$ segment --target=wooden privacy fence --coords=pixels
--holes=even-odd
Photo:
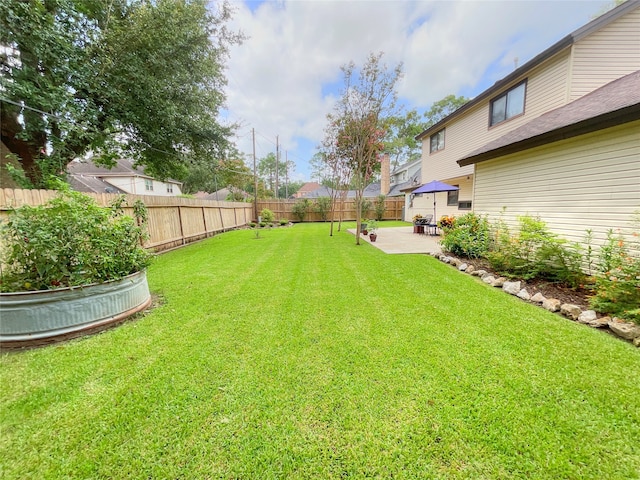
[[[149,238],[145,247],[160,251],[172,248],[212,236],[215,234],[247,225],[253,217],[253,204],[238,202],[217,201],[185,198],[142,195],[125,195],[129,207],[125,207],[125,214],[132,215],[132,205],[137,200],[141,200],[148,209],[148,228]],[[43,204],[57,195],[58,191],[39,190],[0,189],[0,219],[6,218],[9,210],[26,204],[34,206]],[[118,194],[100,194],[88,193],[100,206],[109,206]]]
[[[286,219],[294,221],[299,221],[293,214],[292,210],[295,203],[302,199],[291,199],[281,200],[271,199],[269,200],[259,200],[257,204],[258,213],[266,208],[274,212],[276,219]],[[385,200],[385,208],[383,220],[402,220],[403,209],[405,202],[404,197],[390,197]],[[341,219],[347,221],[352,221],[356,220],[356,203],[354,198],[349,198],[344,201],[338,199],[336,202],[335,220]],[[321,215],[314,210],[314,199],[309,199],[310,207],[303,221],[308,222],[322,221]],[[363,212],[363,218],[371,218],[375,216],[375,212],[373,207],[374,199],[367,199],[371,201],[371,207],[367,212]]]

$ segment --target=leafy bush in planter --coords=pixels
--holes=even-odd
[[[11,211],[8,220],[1,227],[3,265],[0,277],[0,291],[7,292],[42,290],[104,282],[121,278],[145,268],[150,262],[152,255],[141,246],[146,235],[138,223],[146,220],[146,208],[140,203],[133,206],[139,221],[123,214],[124,197],[119,197],[110,208],[99,207],[92,198],[82,193],[71,191],[67,187],[54,199],[43,205],[34,207],[26,205]]]
[[[471,258],[479,258],[485,256],[488,249],[490,237],[490,228],[487,219],[474,213],[468,213],[458,218],[452,219],[445,225],[439,223],[443,231],[444,236],[440,242],[444,250],[455,255]],[[442,218],[439,222],[443,222]]]

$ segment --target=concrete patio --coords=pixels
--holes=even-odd
[[[440,237],[424,234],[417,234],[413,233],[413,226],[381,228],[377,229],[377,237],[376,242],[371,243],[369,237],[361,236],[362,241],[370,243],[375,247],[389,254],[429,254],[437,252],[441,252],[439,241]],[[349,229],[348,232],[355,235],[355,229]]]

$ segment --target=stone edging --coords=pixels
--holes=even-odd
[[[615,317],[599,317],[594,310],[582,310],[579,306],[571,304],[562,304],[560,300],[552,298],[546,298],[539,292],[532,296],[522,285],[521,281],[510,281],[504,277],[497,277],[493,274],[481,269],[476,270],[474,266],[458,258],[435,252],[432,256],[455,267],[460,271],[479,278],[485,283],[498,288],[525,301],[539,305],[549,311],[557,312],[573,321],[595,328],[606,328],[619,337],[629,341],[635,346],[640,348],[640,326]]]

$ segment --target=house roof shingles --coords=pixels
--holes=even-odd
[[[463,166],[541,145],[587,133],[612,126],[640,119],[640,70],[618,79],[566,105],[546,113],[537,118],[472,152],[458,161],[459,166]]]

